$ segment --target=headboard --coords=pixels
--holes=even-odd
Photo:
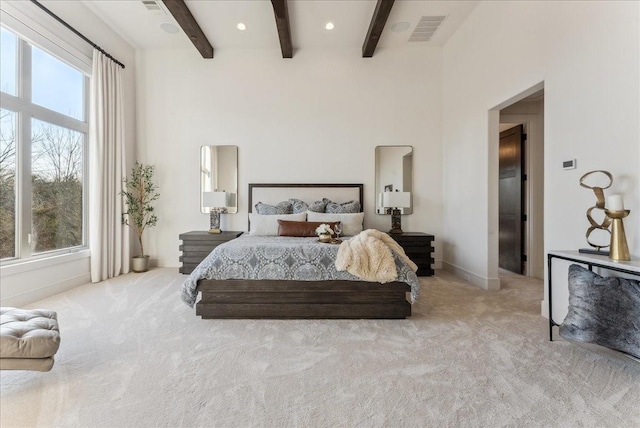
[[[340,203],[355,200],[359,201],[362,212],[364,206],[363,195],[363,184],[352,184],[334,183],[324,184],[308,183],[302,184],[298,183],[294,184],[288,183],[250,183],[248,188],[249,200],[248,212],[251,213],[256,203],[261,202],[268,204],[275,204],[291,198],[299,199],[309,203],[325,198]]]

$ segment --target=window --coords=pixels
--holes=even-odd
[[[88,78],[84,73],[53,55],[27,41],[11,30],[2,27],[0,35],[0,137],[0,258],[3,262],[47,254],[72,251],[86,245],[86,162]]]

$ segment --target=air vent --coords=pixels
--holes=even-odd
[[[413,32],[409,38],[409,42],[425,42],[430,40],[436,32],[444,20],[445,20],[446,16],[423,16],[418,23],[415,28]]]
[[[141,0],[142,4],[144,5],[146,9],[154,15],[169,15],[165,5],[159,0]]]
[[[162,9],[160,7],[155,0],[143,0],[142,2],[147,9],[153,11],[158,11]]]

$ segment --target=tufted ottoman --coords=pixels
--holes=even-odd
[[[5,307],[1,307],[0,312],[0,370],[24,370],[49,371],[54,363],[53,357],[59,348],[60,338],[56,312],[50,310],[38,309],[30,310]]]

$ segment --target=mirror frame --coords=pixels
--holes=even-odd
[[[226,191],[235,194],[234,202],[236,206],[228,206],[226,212],[231,214],[238,212],[238,146],[232,145],[203,145],[200,149],[200,195],[199,199],[200,207],[202,213],[209,213],[211,208],[203,206],[203,193],[211,191]],[[211,162],[211,148],[222,149],[230,149],[225,155],[229,157],[226,167],[225,176],[222,180],[218,177],[219,184],[212,188],[215,185],[207,185],[207,181],[211,179],[210,177],[217,173]],[[234,165],[229,164],[234,163]]]
[[[381,195],[387,186],[391,185],[393,191],[398,190],[411,192],[410,207],[400,209],[401,214],[412,214],[413,210],[413,197],[414,193],[413,186],[413,147],[409,145],[385,145],[385,146],[375,146],[375,186],[374,209],[376,214],[383,215],[389,215],[389,213],[385,212],[382,206]],[[380,165],[384,149],[404,149],[408,151],[397,160],[400,169],[400,173],[395,173],[392,171],[390,175],[395,178],[381,177],[381,170],[384,166]],[[410,166],[408,174],[403,170],[408,166]],[[383,184],[382,180],[387,180]]]

